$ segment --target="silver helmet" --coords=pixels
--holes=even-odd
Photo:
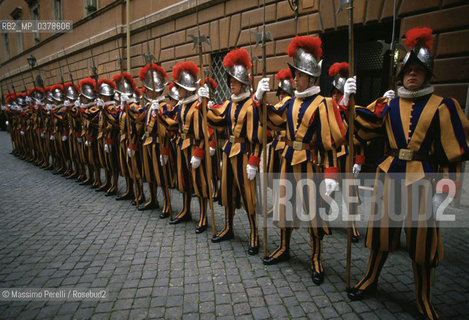
[[[96,94],[94,88],[91,84],[85,83],[80,87],[82,87],[82,91],[81,95],[82,95],[86,98],[90,100],[94,100],[96,98]]]
[[[250,85],[250,79],[249,74],[247,69],[244,65],[236,64],[231,67],[226,67],[226,69],[229,75],[228,80],[228,84],[229,82],[229,78],[231,77],[235,79],[245,85]]]
[[[316,78],[320,76],[322,64],[322,59],[318,62],[314,56],[310,53],[306,52],[303,48],[297,48],[296,54],[293,58],[294,65],[288,64],[293,75],[295,74],[295,70],[305,73],[311,76]]]
[[[37,104],[41,104],[44,99],[44,94],[40,91],[36,89],[32,92],[31,97],[32,98],[34,103]]]
[[[64,100],[64,94],[62,90],[60,88],[56,87],[57,88],[53,88],[52,92],[52,96],[53,100],[59,102],[63,102]]]
[[[155,90],[156,92],[160,92],[164,90],[165,86],[165,83],[163,75],[159,72],[155,70],[151,70],[149,69],[145,76],[144,85],[144,87],[148,90],[154,91],[153,90],[153,83],[154,81]],[[152,81],[152,77],[153,75],[153,79]]]
[[[196,90],[198,83],[196,76],[185,70],[181,70],[178,75],[178,79],[175,82],[177,85],[191,92]]]
[[[332,82],[332,85],[338,90],[343,93],[344,91],[345,84],[346,80],[346,78],[342,77],[338,74],[338,76],[337,74]]]
[[[407,31],[405,35],[406,37],[406,43],[408,50],[402,62],[401,68],[399,73],[398,78],[402,79],[405,68],[409,65],[413,63],[417,63],[421,64],[426,69],[427,75],[431,75],[433,72],[433,56],[431,52],[432,46],[432,29],[426,27],[421,28],[414,28]],[[427,77],[427,81],[430,79]]]
[[[17,104],[21,106],[25,106],[27,104],[25,98],[26,97],[21,96],[17,96],[16,99]]]
[[[51,91],[49,90],[47,90],[46,95],[46,99],[50,102],[54,102],[53,95]]]
[[[114,89],[109,83],[103,82],[99,85],[98,92],[99,94],[103,96],[107,96],[109,97],[114,96]]]
[[[284,91],[289,95],[292,96],[294,95],[293,90],[292,82],[288,79],[283,79],[279,81],[279,89],[283,90]]]
[[[122,93],[134,93],[134,90],[131,84],[125,77],[123,83],[122,80],[118,81],[116,81],[117,92]]]
[[[79,93],[76,88],[75,85],[71,84],[70,84],[67,86],[66,84],[65,97],[68,99],[73,101],[77,99],[79,95]]]
[[[179,93],[177,87],[175,85],[171,85],[169,91],[168,96],[173,99],[177,101],[179,100]]]

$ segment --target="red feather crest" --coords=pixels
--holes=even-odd
[[[349,73],[349,64],[346,62],[340,62],[342,63],[335,62],[329,69],[329,76],[334,77],[338,75],[338,73],[341,77],[346,78],[348,77]]]
[[[28,91],[27,95],[30,96],[32,95],[34,91],[38,91],[42,93],[43,95],[44,93],[44,89],[42,88],[37,87],[33,87]]]
[[[95,91],[96,89],[96,81],[90,77],[86,77],[88,78],[82,79],[79,83],[79,84],[82,88],[85,85],[91,86]]]
[[[208,83],[210,87],[212,90],[216,90],[216,89],[218,85],[216,81],[212,78],[211,77],[209,78],[205,78],[205,83]]]
[[[108,79],[104,78],[105,79],[99,79],[98,83],[98,87],[99,87],[104,83],[108,84],[110,86],[115,89],[116,89],[116,86],[114,82]]]
[[[16,98],[15,94],[11,92],[12,93],[7,93],[5,97],[7,102],[7,103],[11,103],[12,100],[16,99]]]
[[[137,87],[133,88],[135,89],[135,93],[137,96],[138,97],[142,95],[142,91]]]
[[[250,69],[252,65],[251,63],[249,54],[246,49],[240,48],[242,49],[234,49],[229,52],[225,57],[223,61],[223,65],[228,68],[230,68],[234,66],[235,65],[242,65],[246,67],[246,69]]]
[[[146,79],[146,76],[150,68],[150,65],[148,64],[140,70],[139,74],[139,78],[142,82],[143,81]],[[168,76],[165,70],[160,66],[154,63],[152,65],[152,69],[157,72],[163,75],[164,78],[166,79]]]
[[[79,89],[78,85],[74,84],[71,83],[73,82],[69,82],[65,83],[65,89],[66,89],[71,86],[74,85],[76,92],[80,92],[80,87]]]
[[[128,73],[127,72],[123,72],[124,77],[131,85],[134,90],[136,89],[137,85],[135,81],[132,76]],[[121,74],[119,73],[112,77],[115,83],[116,82],[120,82],[121,80]]]
[[[171,90],[175,85],[173,81],[172,83],[170,83],[168,87],[169,91],[171,91]]]
[[[191,74],[195,77],[196,77],[200,70],[199,67],[196,66],[194,62],[190,61],[186,62],[181,62],[175,65],[172,71],[173,80],[174,79],[177,81],[179,73],[183,71],[189,72]]]
[[[281,81],[286,79],[292,81],[293,79],[290,69],[281,69],[281,70],[277,72],[276,77],[277,80]]]
[[[405,35],[406,38],[405,43],[405,44],[408,49],[414,48],[415,46],[419,44],[427,48],[431,51],[432,51],[433,38],[432,35],[432,29],[431,29],[427,27],[418,28],[419,27],[408,30]]]
[[[57,84],[53,85],[50,89],[51,93],[52,92],[57,89],[58,89],[63,92],[64,90],[64,88],[62,84]]]
[[[291,42],[288,47],[287,54],[291,57],[296,56],[296,52],[298,48],[301,48],[307,52],[313,55],[316,59],[320,59],[322,56],[322,42],[319,37],[305,36],[296,36]]]

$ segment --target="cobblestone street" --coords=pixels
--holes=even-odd
[[[211,243],[211,225],[204,234],[198,235],[194,232],[199,215],[196,197],[192,200],[193,221],[174,226],[159,218],[160,210],[139,211],[128,201],[115,201],[114,197],[107,197],[60,175],[56,175],[11,155],[10,136],[4,132],[0,132],[0,288],[100,288],[108,290],[109,299],[89,301],[0,301],[0,319],[143,319],[148,318],[183,319],[266,319],[270,318],[311,319],[414,319],[417,315],[415,305],[413,275],[410,258],[403,248],[391,254],[383,269],[376,295],[362,301],[350,302],[345,291],[345,272],[346,234],[344,230],[336,230],[323,241],[324,284],[317,286],[311,280],[309,235],[305,229],[295,230],[291,245],[292,260],[272,266],[264,266],[262,262],[262,238],[259,255],[251,256],[247,253],[249,230],[248,220],[243,210],[238,210],[234,220],[235,238],[227,242]],[[443,229],[445,258],[436,270],[433,289],[433,301],[442,319],[467,319],[469,310],[469,229]],[[369,251],[363,244],[364,230],[360,230],[363,239],[352,247],[352,285],[358,281],[365,272]],[[268,248],[271,252],[279,242],[279,230],[273,227],[269,232]],[[224,209],[215,203],[217,230],[222,230]],[[181,210],[182,200],[179,192],[172,190],[173,211]],[[464,205],[457,213],[463,214],[469,211]],[[162,206],[161,190],[158,189],[159,201]]]

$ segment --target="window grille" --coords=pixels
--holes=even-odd
[[[228,51],[217,53],[211,53],[211,65],[213,74],[210,76],[218,83],[217,89],[214,95],[213,99],[215,103],[221,103],[226,100],[230,98],[230,93],[231,91],[227,81],[227,74],[226,70],[223,65],[223,60]]]

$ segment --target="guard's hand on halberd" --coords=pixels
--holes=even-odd
[[[31,97],[27,96],[26,95],[25,101],[27,104],[31,104],[32,102],[32,101]]]
[[[80,99],[77,99],[76,101],[75,99],[74,106],[78,108],[79,107],[81,107],[81,104]],[[98,100],[100,100],[99,98]]]
[[[67,141],[68,137],[67,135],[63,135],[62,137],[62,141],[64,142]]]
[[[102,108],[106,105],[105,104],[103,100],[99,98],[96,100],[96,103],[97,107]]]
[[[354,177],[357,177],[361,170],[361,164],[359,164],[355,163],[353,166],[352,173],[353,171]]]
[[[255,95],[255,98],[258,102],[262,102],[263,96],[265,92],[269,92],[270,90],[269,83],[270,85],[270,78],[263,78],[259,81]]]
[[[199,102],[203,101],[202,100],[202,98],[206,98],[209,99],[210,95],[208,86],[206,83],[204,86],[199,88],[198,90]]]
[[[53,141],[55,140],[55,136],[54,135],[50,135],[50,140]]]
[[[383,97],[387,98],[391,100],[395,98],[395,91],[393,90],[390,90],[386,91],[383,95]]]
[[[338,187],[338,183],[335,179],[329,178],[325,178],[325,193],[328,197],[333,191],[336,191]]]
[[[356,84],[356,76],[352,77],[354,78],[348,78],[345,83],[344,88],[344,95],[342,99],[339,104],[344,106],[348,106],[350,96],[353,94],[356,94],[356,89],[357,91]]]
[[[66,99],[68,100],[65,100],[63,105],[65,106],[63,107],[70,107],[71,105],[71,104],[70,100]]]
[[[193,169],[197,169],[200,166],[201,162],[201,158],[200,158],[196,156],[192,156],[191,160],[190,162]]]
[[[257,174],[258,168],[259,167],[249,164],[248,163],[246,169],[247,172],[247,176],[250,181],[255,180]]]
[[[210,156],[214,156],[216,151],[216,149],[212,147],[209,147],[209,152]]]
[[[153,100],[151,104],[151,108],[154,112],[155,111],[159,110],[159,102],[157,100]]]
[[[168,160],[168,155],[160,155],[160,162],[161,166],[163,166],[167,164]]]

